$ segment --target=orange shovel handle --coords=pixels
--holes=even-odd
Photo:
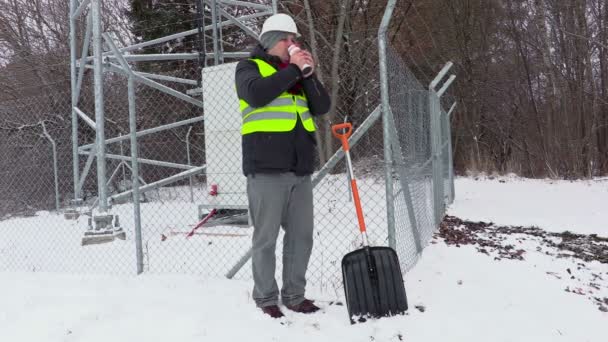
[[[342,124],[337,124],[332,126],[332,131],[333,135],[341,141],[344,151],[349,151],[349,147],[348,140],[352,132],[352,124],[350,123],[344,123]],[[338,130],[343,130],[343,129],[347,130],[343,133],[338,133]]]
[[[332,131],[333,135],[341,141],[343,149],[346,155],[348,171],[351,176],[351,188],[357,216],[359,227],[361,233],[366,233],[366,227],[362,209],[357,185],[352,168],[352,163],[350,159],[349,146],[348,139],[351,135],[352,131],[352,123],[343,123],[341,124],[337,124],[332,126]],[[339,133],[338,130],[345,130],[344,133]]]

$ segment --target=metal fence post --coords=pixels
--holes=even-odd
[[[381,102],[383,118],[383,137],[385,168],[385,183],[387,219],[389,247],[396,249],[395,228],[394,198],[393,189],[393,180],[392,175],[393,163],[390,134],[391,123],[390,116],[390,107],[389,98],[387,61],[386,52],[386,34],[396,2],[396,0],[389,0],[386,7],[378,33],[379,64],[381,96]]]
[[[455,101],[449,110],[446,115],[448,122],[448,144],[449,162],[448,166],[449,170],[448,174],[450,178],[449,183],[450,187],[450,191],[449,204],[452,204],[455,198],[454,172],[453,166],[454,162],[453,159],[453,155],[451,133],[451,115],[457,105]]]
[[[442,200],[443,194],[441,154],[441,135],[440,112],[440,108],[439,99],[435,90],[431,86],[429,89],[429,111],[430,117],[431,139],[432,162],[433,176],[433,193],[434,213],[435,223],[438,224],[441,222],[441,216],[444,209]]]
[[[433,178],[434,182],[433,189],[434,196],[435,218],[437,225],[441,222],[443,214],[445,213],[446,206],[443,173],[443,166],[442,162],[443,152],[441,121],[442,113],[440,99],[450,85],[455,80],[455,75],[451,75],[449,79],[444,83],[440,90],[437,91],[436,88],[453,65],[453,62],[448,62],[437,75],[429,85],[429,110],[431,121],[431,142],[432,152]]]
[[[72,17],[76,10],[76,0],[70,0],[70,13],[69,17],[70,33],[70,56],[71,94],[71,98],[72,138],[73,173],[74,199],[78,199],[80,197],[78,183],[79,185],[79,166],[78,143],[78,117],[74,107],[77,107],[78,97],[76,87],[77,83],[76,62],[76,29],[75,18]]]
[[[135,92],[133,76],[131,74],[128,79],[128,95],[129,119],[131,146],[131,162],[132,184],[132,192],[134,211],[134,220],[136,252],[136,264],[137,274],[141,274],[143,271],[143,250],[141,226],[140,195],[139,182],[138,149],[136,131],[136,117]]]
[[[437,107],[439,110],[442,138],[440,141],[441,159],[442,172],[441,175],[441,185],[443,191],[441,195],[441,202],[443,209],[440,218],[445,214],[445,209],[451,202],[452,185],[445,183],[450,181],[451,177],[448,172],[451,172],[450,164],[451,166],[451,151],[449,150],[451,139],[449,116],[444,112],[441,106],[440,99],[454,81],[456,77],[455,75],[451,75],[444,83],[440,90],[437,93]]]

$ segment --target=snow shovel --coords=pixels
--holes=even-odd
[[[345,154],[351,181],[351,188],[363,244],[363,247],[345,255],[342,260],[342,270],[345,294],[348,312],[352,324],[359,322],[365,322],[367,318],[377,318],[402,314],[408,309],[406,295],[398,257],[396,253],[392,248],[383,246],[370,247],[369,244],[357,186],[350,157],[348,139],[352,131],[352,125],[348,123],[332,125],[333,135],[340,140]],[[339,130],[346,130],[340,134]]]

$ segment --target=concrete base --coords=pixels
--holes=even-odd
[[[99,232],[85,232],[85,233],[81,241],[81,245],[83,246],[97,244],[105,243],[114,241],[114,235],[112,231],[110,230],[111,231]]]
[[[76,209],[66,209],[64,212],[64,218],[68,220],[75,220],[79,218],[80,214]]]
[[[112,242],[116,239],[126,240],[126,233],[119,225],[119,221],[118,216],[108,215],[98,215],[89,220],[89,229],[85,232],[81,242],[82,246]],[[93,228],[91,220],[94,221],[95,225]],[[114,227],[111,225],[114,219]]]
[[[126,232],[121,229],[119,230],[113,230],[102,232],[85,232],[85,233],[81,241],[81,245],[84,246],[89,245],[106,243],[114,241],[115,239],[126,240]]]

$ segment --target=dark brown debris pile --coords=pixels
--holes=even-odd
[[[519,241],[534,238],[541,241],[541,245],[555,249],[557,257],[572,257],[580,259],[586,262],[597,261],[608,265],[608,238],[598,236],[594,234],[590,235],[576,234],[570,232],[556,233],[548,232],[536,227],[508,226],[497,226],[490,222],[476,222],[464,220],[453,216],[445,216],[438,232],[434,238],[441,238],[449,245],[475,245],[478,251],[485,254],[496,254],[495,259],[499,260],[503,258],[524,260],[525,250],[517,248],[506,240],[516,235]],[[540,245],[537,250],[543,250]],[[548,251],[544,252],[553,255]]]
[[[446,216],[440,226],[439,232],[435,236],[435,238],[442,238],[448,245],[452,245],[458,247],[462,245],[475,245],[477,250],[481,253],[488,255],[494,255],[494,260],[499,260],[504,258],[522,260],[525,252],[523,249],[517,249],[511,244],[504,242],[507,236],[503,234],[499,234],[495,231],[496,227],[491,223],[466,221],[452,216]]]

